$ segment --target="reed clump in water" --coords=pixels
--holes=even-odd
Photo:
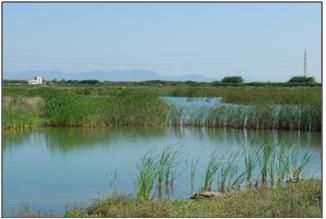
[[[197,170],[199,159],[199,155],[196,160],[196,161],[192,159],[190,163],[190,173],[191,189],[191,194],[195,193],[194,192],[195,186],[195,177]],[[187,161],[187,166],[189,165]]]
[[[272,173],[269,170],[271,161],[274,151],[275,147],[274,147],[270,144],[266,144],[262,146],[262,149],[260,159],[260,164],[262,185],[266,187],[267,185],[267,177],[268,173]]]
[[[118,178],[117,180],[118,174],[117,169],[113,172],[112,176],[111,185],[112,195],[113,197],[118,196],[119,192],[118,194]]]
[[[218,170],[220,167],[221,161],[217,155],[216,151],[215,153],[212,154],[209,161],[208,160],[208,164],[205,170],[204,176],[204,180],[203,191],[211,191],[211,187],[214,180],[217,174]]]
[[[286,146],[280,146],[272,144],[259,145],[254,142],[252,146],[244,145],[242,153],[233,153],[225,154],[219,157],[216,151],[213,153],[205,167],[203,176],[204,182],[201,191],[206,192],[213,190],[212,186],[215,181],[217,182],[217,190],[222,193],[230,193],[234,191],[241,191],[241,187],[244,183],[247,190],[259,190],[268,188],[268,183],[272,189],[276,178],[278,186],[282,189],[285,182],[295,183],[301,180],[303,170],[312,159],[311,153],[300,153],[299,148],[290,148]],[[162,191],[164,187],[166,192],[173,188],[173,183],[177,176],[177,171],[180,159],[179,154],[172,146],[167,146],[160,154],[148,153],[138,162],[137,193],[137,197],[142,200],[149,200],[155,197],[154,189],[157,188],[158,199],[162,198]],[[195,176],[199,158],[192,160],[190,164],[190,169],[191,193],[194,194]],[[240,167],[241,162],[243,162],[243,171]]]
[[[304,168],[312,159],[312,155],[309,153],[308,152],[302,153],[301,152],[298,148],[296,148],[292,150],[290,154],[291,154],[290,163],[288,171],[290,175],[290,177],[289,181],[293,182],[297,182],[300,180],[300,176],[302,173]]]
[[[156,163],[155,165],[156,157],[153,153],[146,153],[142,160],[138,163],[137,167],[138,167],[137,188],[137,197],[142,200],[147,200],[151,199],[151,196],[155,182],[156,178]]]
[[[157,165],[157,182],[159,197],[161,197],[162,193],[162,189],[163,185],[165,186],[165,190],[168,191],[169,189],[173,189],[174,185],[174,181],[176,177],[177,171],[177,166],[179,162],[179,152],[175,151],[173,147],[174,146],[169,146],[165,148],[164,148],[163,152],[159,155],[159,159]]]
[[[137,196],[144,200],[149,200],[152,193],[154,189],[156,182],[156,186],[159,198],[163,197],[162,196],[162,191],[164,186],[166,194],[168,194],[170,190],[173,190],[175,180],[178,174],[178,166],[180,162],[179,152],[175,150],[173,146],[166,146],[161,154],[147,153],[142,159],[138,165]]]
[[[201,110],[193,112],[190,114],[185,110],[179,109],[178,111],[172,110],[168,115],[167,121],[170,121],[166,124],[172,124],[185,126],[216,127],[245,128],[256,129],[281,129],[318,131],[321,127],[321,113],[320,108],[316,105],[309,106],[307,105],[296,106],[290,105],[270,105],[258,106],[236,105],[231,105],[221,104],[212,109],[203,111]]]
[[[233,187],[233,186],[237,184],[239,179],[237,175],[238,169],[238,164],[239,160],[238,159],[237,154],[231,153],[227,158],[227,159],[223,161],[217,175],[218,187],[218,191],[223,193],[227,191],[232,193]]]
[[[255,169],[257,168],[257,164],[259,160],[260,154],[260,148],[255,147],[253,148],[246,146],[244,146],[243,149],[244,162],[245,174],[245,178],[247,189],[251,189],[252,185],[252,180],[254,173]]]

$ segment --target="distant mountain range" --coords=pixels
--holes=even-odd
[[[131,70],[125,70],[103,71],[99,70],[84,72],[75,73],[71,73],[63,72],[55,70],[43,71],[34,71],[16,72],[8,70],[4,70],[3,79],[14,80],[26,80],[31,79],[35,76],[43,76],[47,80],[63,80],[61,79],[70,80],[89,80],[112,81],[135,81],[158,80],[181,81],[188,81],[209,82],[217,79],[215,79],[206,77],[202,75],[196,74],[192,75],[176,76],[164,76],[156,72],[152,71],[143,70],[137,69]]]

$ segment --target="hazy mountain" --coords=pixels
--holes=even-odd
[[[68,80],[88,80],[125,81],[134,81],[157,80],[162,80],[185,81],[189,80],[194,81],[203,81],[205,82],[214,80],[211,78],[209,78],[202,75],[195,75],[173,76],[164,76],[157,73],[158,72],[136,69],[131,70],[124,70],[104,71],[98,70],[86,72],[72,73],[63,72],[55,70],[43,71],[36,71],[16,72],[12,71],[4,70],[3,79],[17,79],[26,80],[30,79],[35,76],[43,76],[47,80],[52,80],[56,79],[59,80],[63,79]]]

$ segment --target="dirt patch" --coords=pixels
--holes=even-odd
[[[10,106],[8,105],[14,106],[27,108],[31,109],[35,109],[39,107],[42,104],[43,100],[42,98],[38,96],[34,97],[20,97],[22,96],[17,97],[7,96],[3,96],[2,100],[3,106]]]

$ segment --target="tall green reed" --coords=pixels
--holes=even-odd
[[[290,170],[290,181],[292,182],[296,182],[300,180],[300,176],[305,166],[307,166],[310,161],[311,163],[312,158],[312,154],[308,152],[306,152],[302,153],[299,148],[296,148],[291,151]]]
[[[247,146],[243,146],[244,163],[245,171],[245,176],[246,180],[247,188],[250,189],[252,185],[252,179],[254,172],[255,169],[259,160],[260,154],[260,148],[251,148]]]
[[[289,153],[289,150],[287,146],[285,145],[280,145],[277,155],[278,162],[277,163],[277,183],[278,187],[282,187],[284,179],[287,177],[287,174],[290,174],[290,169],[289,171],[290,165],[290,159],[291,153]]]
[[[147,152],[144,156],[141,161],[137,164],[138,169],[137,186],[137,197],[143,200],[149,200],[151,197],[151,193],[152,193],[156,178],[156,164],[155,162],[157,158],[156,157],[152,152]]]
[[[225,155],[226,159],[223,159],[223,163],[222,161],[221,166],[219,169],[218,176],[218,190],[223,193],[227,191],[231,193],[233,186],[238,182],[236,182],[238,179],[237,175],[238,169],[238,163],[239,161],[236,153],[231,153],[229,156]]]
[[[117,169],[113,172],[112,176],[111,183],[112,196],[117,196],[118,194],[118,182],[117,178],[118,176]]]
[[[191,182],[190,186],[191,190],[191,194],[195,193],[194,192],[195,184],[195,177],[197,170],[199,159],[199,155],[196,160],[192,159],[191,160],[190,164],[189,164],[187,160],[186,159],[186,164],[189,168],[190,165],[190,181]]]
[[[217,156],[216,152],[214,152],[211,156],[207,166],[204,175],[205,173],[204,180],[203,191],[210,191],[211,189],[211,187],[215,177],[216,177],[217,172],[220,166],[220,160]]]
[[[267,179],[268,171],[270,166],[269,165],[271,161],[270,160],[273,155],[274,146],[270,144],[263,144],[265,145],[261,145],[262,149],[260,159],[260,163],[261,175],[262,185],[265,186],[267,185]]]
[[[273,145],[271,155],[269,161],[269,171],[270,185],[273,189],[274,186],[275,178],[275,163],[277,154],[276,149],[276,145]]]
[[[178,152],[174,150],[174,146],[170,145],[172,146],[169,146],[165,147],[161,154],[159,155],[159,159],[157,163],[157,173],[156,171],[157,177],[157,184],[159,196],[161,197],[162,193],[162,187],[164,183],[166,189],[166,190],[170,189],[168,188],[173,189],[174,185],[174,181],[176,177],[177,173],[177,167],[179,160],[179,152]]]

